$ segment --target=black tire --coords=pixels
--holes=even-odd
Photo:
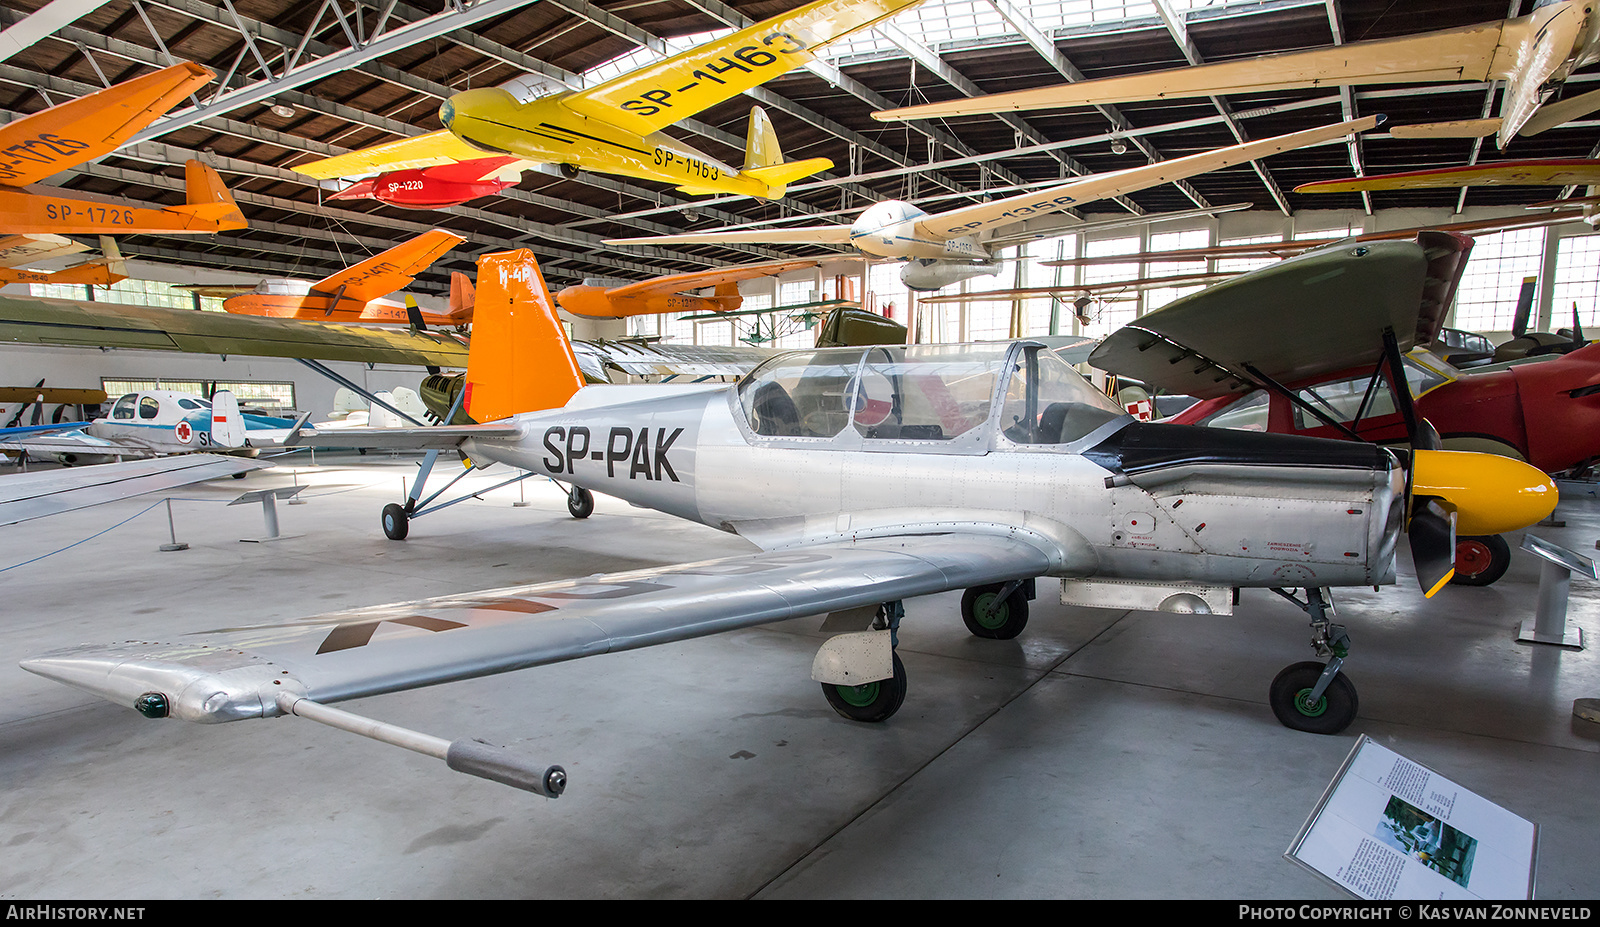
[[[847,686],[824,683],[821,688],[829,704],[840,715],[851,720],[870,723],[882,722],[895,714],[903,703],[907,689],[907,676],[900,658],[895,653],[892,657],[893,675],[890,679],[871,682],[861,686]]]
[[[991,602],[1006,584],[990,584],[970,588],[964,593],[961,604],[962,618],[969,631],[976,636],[989,639],[1009,640],[1017,637],[1026,626],[1028,619],[1028,604],[1024,587],[1020,586],[1002,603],[989,612]]]
[[[405,509],[402,505],[392,503],[385,506],[382,512],[382,525],[385,536],[392,540],[404,540],[408,534],[409,517]]]
[[[584,519],[590,516],[594,510],[594,498],[591,492],[579,487],[575,487],[569,492],[567,506],[571,515],[576,519]]]
[[[232,479],[241,480],[245,478],[248,471],[241,472],[231,474]]]
[[[1342,672],[1335,676],[1316,705],[1305,705],[1301,698],[1314,688],[1325,668],[1324,664],[1314,661],[1305,661],[1287,667],[1273,680],[1269,692],[1269,702],[1276,717],[1286,727],[1311,733],[1333,735],[1343,731],[1356,719],[1359,703],[1354,686]]]
[[[1508,568],[1511,560],[1510,544],[1500,535],[1484,536],[1461,536],[1456,538],[1455,573],[1451,580],[1452,584],[1471,586],[1487,586],[1501,578]]]

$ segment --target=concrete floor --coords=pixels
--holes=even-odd
[[[1587,651],[1517,644],[1512,637],[1534,605],[1539,567],[1520,551],[1507,578],[1487,589],[1452,587],[1424,601],[1404,560],[1400,585],[1337,595],[1355,646],[1346,668],[1360,693],[1361,715],[1345,734],[1326,738],[1281,728],[1266,705],[1267,684],[1284,665],[1313,657],[1303,614],[1265,590],[1248,590],[1232,618],[1064,608],[1044,582],[1024,636],[1004,643],[969,637],[958,617],[959,592],[909,601],[899,650],[911,680],[905,707],[886,725],[851,724],[830,710],[808,672],[820,635],[817,618],[349,703],[340,707],[447,738],[476,736],[567,767],[572,785],[554,802],[449,771],[442,763],[295,718],[212,726],[156,721],[17,669],[18,659],[65,646],[299,618],[335,609],[748,552],[746,541],[602,497],[590,520],[572,521],[556,488],[528,480],[524,508],[512,486],[416,521],[406,543],[383,539],[377,514],[415,470],[411,458],[321,458],[323,466],[276,470],[180,491],[172,507],[183,552],[158,552],[169,533],[162,507],[42,562],[0,572],[0,898],[904,898],[1348,898],[1282,854],[1361,733],[1541,825],[1536,898],[1593,899],[1600,816],[1594,794],[1600,731],[1570,715],[1574,698],[1600,696],[1600,589],[1575,582],[1570,619],[1589,638]],[[158,501],[145,497],[0,529],[0,569],[94,535]],[[287,541],[239,544],[263,533],[260,506],[225,507],[241,490],[308,482],[307,505],[278,508]],[[1535,529],[1540,536],[1590,554],[1600,533],[1600,499],[1580,496],[1557,508],[1568,527]]]

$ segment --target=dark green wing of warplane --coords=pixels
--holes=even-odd
[[[140,349],[203,354],[281,357],[443,367],[466,367],[467,340],[450,334],[234,315],[229,313],[65,300],[0,297],[0,343]]]
[[[1137,379],[1170,393],[1211,398],[1252,388],[1251,368],[1285,384],[1326,373],[1375,363],[1383,351],[1383,332],[1393,331],[1401,351],[1432,341],[1449,308],[1472,240],[1449,233],[1425,232],[1412,241],[1346,241],[1309,252],[1183,297],[1110,334],[1091,355],[1088,362],[1101,369]]]

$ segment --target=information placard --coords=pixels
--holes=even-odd
[[[1285,854],[1363,900],[1423,900],[1532,899],[1538,826],[1463,788],[1452,781],[1380,745],[1362,735]]]

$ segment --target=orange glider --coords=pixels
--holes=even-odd
[[[689,312],[732,312],[743,304],[737,288],[738,281],[778,275],[793,270],[819,266],[824,260],[802,259],[731,267],[659,277],[619,286],[572,285],[565,288],[555,295],[560,308],[574,315],[589,318],[621,318],[638,315]],[[714,296],[709,297],[690,295],[689,291],[715,286]]]
[[[461,236],[436,228],[314,283],[290,280],[265,280],[251,292],[231,296],[224,301],[224,309],[231,313],[269,317],[306,319],[319,321],[405,324],[410,320],[406,306],[379,299],[406,286],[447,251],[466,240]],[[451,312],[447,313],[422,312],[422,322],[434,325],[460,325],[470,320],[471,302],[470,283],[463,291],[464,275],[453,275]]]

